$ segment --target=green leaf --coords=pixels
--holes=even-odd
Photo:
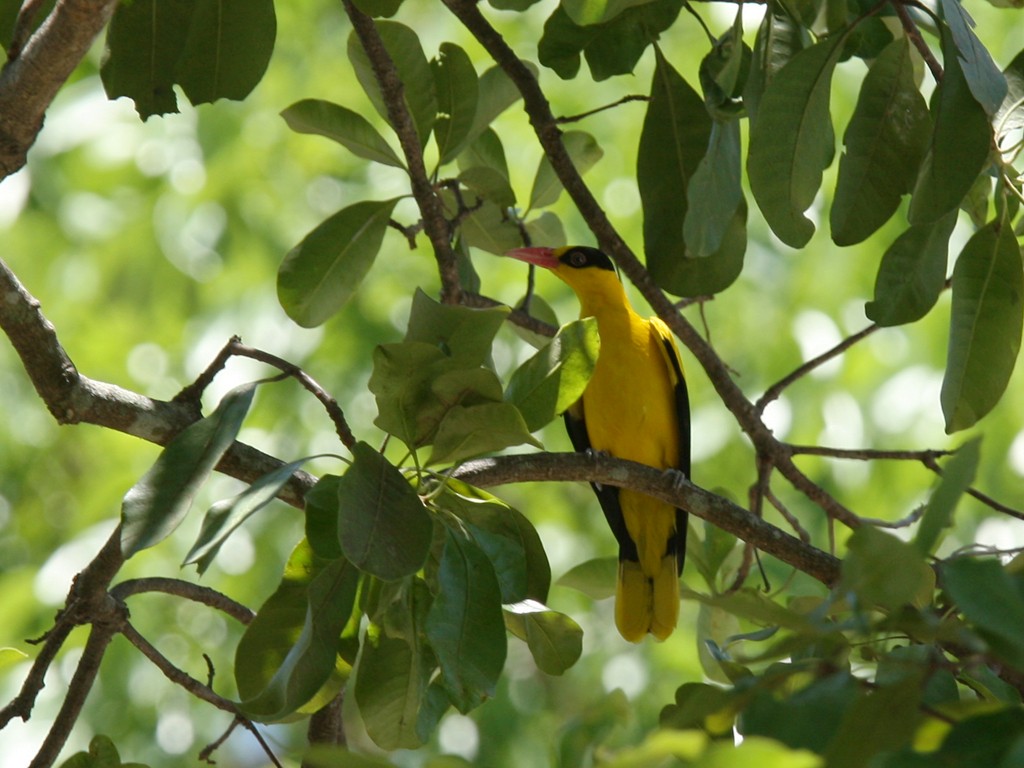
[[[290,128],[299,133],[319,135],[324,136],[344,146],[358,157],[395,167],[405,167],[399,157],[379,132],[362,116],[342,106],[321,99],[305,99],[291,105],[281,113]]]
[[[710,52],[702,59],[699,69],[699,77],[707,110],[716,121],[729,122],[743,113],[742,95],[752,63],[752,52],[743,41],[742,9],[737,9],[733,26],[715,41]]]
[[[921,167],[908,210],[908,219],[913,224],[932,222],[958,207],[987,163],[992,136],[992,131],[987,114],[971,93],[959,61],[955,46],[947,34],[943,35],[944,75],[932,98],[933,131],[930,146]]]
[[[177,528],[189,510],[196,492],[232,444],[251,405],[258,381],[233,388],[221,401],[212,414],[190,425],[169,442],[150,469],[125,495],[121,509],[121,549],[125,559],[161,541]]]
[[[62,763],[60,768],[147,768],[139,763],[122,763],[118,750],[112,740],[104,735],[96,735],[91,739],[88,751],[82,751],[75,754]]]
[[[215,2],[195,2],[189,29],[176,69],[177,80],[192,104],[211,103],[220,98],[243,100],[261,80],[270,60],[276,36],[276,19],[273,0],[219,0]]]
[[[963,557],[942,563],[941,572],[943,588],[955,602],[963,615],[983,636],[997,655],[1018,669],[1024,667],[1024,590],[1019,579],[1012,578],[995,558],[980,559]]]
[[[0,649],[0,673],[8,668],[16,665],[22,661],[27,660],[30,656],[15,648],[5,647]]]
[[[485,364],[489,358],[492,342],[509,311],[506,307],[479,309],[442,304],[433,300],[418,288],[414,296],[405,341],[409,342],[416,341],[434,345],[461,367],[474,367]]]
[[[509,605],[504,612],[505,626],[514,635],[525,641],[539,669],[549,675],[561,675],[577,662],[582,652],[582,629],[572,619],[533,600],[528,600]]]
[[[314,327],[323,323],[343,306],[359,287],[373,263],[380,248],[396,199],[384,201],[364,201],[347,207],[329,217],[310,232],[285,257],[279,269],[277,280],[278,299],[290,318],[303,327]]]
[[[487,556],[498,580],[502,603],[508,604],[528,599],[543,601],[547,599],[551,576],[549,563],[538,533],[528,519],[520,512],[492,495],[454,479],[445,482],[445,489],[436,502],[442,509],[458,517],[463,523],[468,533]]]
[[[372,17],[391,17],[397,12],[403,1],[404,0],[353,0],[353,4],[363,12]]]
[[[439,425],[433,440],[433,450],[426,464],[431,465],[457,462],[517,445],[529,444],[541,449],[542,444],[532,437],[522,415],[515,406],[508,403],[499,402],[473,405],[455,405],[447,410]]]
[[[854,531],[847,543],[847,554],[842,563],[841,574],[841,588],[853,592],[869,608],[877,607],[892,611],[907,605],[923,606],[931,602],[935,579],[934,573],[914,546],[872,526],[864,525]]]
[[[685,252],[682,223],[687,214],[687,188],[708,146],[712,124],[701,98],[657,50],[656,66],[652,81],[650,98],[641,133],[637,159],[637,181],[643,209],[643,231],[646,262],[652,277],[660,287],[680,296],[682,288],[675,271]]]
[[[860,768],[868,764],[868,760],[876,754],[901,747],[910,742],[924,716],[920,711],[920,689],[926,672],[922,667],[913,678],[899,684],[879,687],[861,693],[850,705],[836,734],[824,754],[829,768]]]
[[[418,715],[432,669],[426,662],[418,648],[413,648],[408,641],[387,636],[381,629],[372,625],[361,647],[354,689],[354,695],[367,732],[376,744],[383,749],[413,749],[423,745],[423,740],[417,733]]]
[[[461,171],[457,178],[462,184],[480,198],[492,203],[500,210],[512,207],[515,203],[515,196],[507,176],[494,168],[483,166],[474,166]],[[465,228],[462,233],[468,233]]]
[[[734,717],[730,710],[734,697],[733,692],[716,685],[692,682],[685,683],[676,690],[673,704],[667,706],[662,710],[659,720],[662,727],[682,730],[695,729],[707,730],[713,735],[723,735],[727,732],[731,732],[734,724]]]
[[[869,319],[883,326],[893,326],[916,321],[930,311],[944,288],[947,268],[949,239],[957,220],[955,209],[931,224],[912,225],[891,244],[882,257],[874,288],[874,299],[866,304],[865,312]]]
[[[561,5],[574,23],[581,26],[585,26],[603,23],[613,18],[628,8],[652,2],[652,0],[565,0]]]
[[[835,152],[835,140],[829,109],[832,72],[841,53],[844,36],[838,35],[799,52],[778,72],[766,88],[760,103],[757,121],[752,123],[747,168],[752,193],[773,232],[787,245],[800,248],[807,243],[814,231],[814,224],[804,214],[813,202],[821,183],[822,173],[831,163]]]
[[[590,134],[582,131],[568,131],[561,136],[566,151],[578,172],[584,175],[603,155],[603,151]],[[556,202],[563,189],[562,184],[548,159],[545,155],[541,160],[534,179],[530,197],[529,210],[545,207]]]
[[[118,3],[109,24],[106,41],[106,51],[101,69],[101,78],[107,95],[111,100],[125,95],[134,101],[136,111],[144,121],[150,116],[178,112],[177,102],[173,87],[176,81],[175,71],[187,38],[196,0],[137,0],[131,3]]]
[[[558,417],[581,396],[594,370],[600,347],[600,339],[595,318],[587,318],[569,323],[562,327],[551,341],[513,372],[505,392],[505,399],[521,412],[530,431],[534,431]]]
[[[472,541],[451,530],[447,530],[438,570],[438,593],[427,615],[425,627],[427,638],[441,665],[443,684],[453,704],[464,714],[494,695],[496,684],[505,662],[507,644],[500,602],[501,596],[496,576],[484,552]]]
[[[430,547],[433,531],[433,520],[404,476],[381,454],[361,441],[352,450],[354,461],[338,483],[340,505],[338,522],[339,540],[343,554],[359,569],[385,580],[395,580],[414,573],[422,567]]]
[[[385,758],[353,751],[346,747],[323,743],[312,744],[302,755],[302,764],[311,768],[394,768],[394,764]]]
[[[842,246],[855,244],[865,239],[885,223],[898,207],[902,195],[912,191],[920,164],[927,148],[930,127],[927,106],[915,84],[910,46],[906,37],[899,37],[884,49],[865,77],[854,113],[844,136],[846,151],[840,159],[838,179],[830,217],[833,242]]]
[[[347,675],[347,664],[338,658],[339,640],[352,615],[359,578],[356,568],[342,558],[326,562],[317,560],[306,542],[301,542],[290,558],[281,584],[246,630],[236,652],[235,675],[242,701],[241,708],[249,717],[264,722],[278,721],[295,713],[314,700],[321,706],[335,694]]]
[[[460,152],[473,127],[477,110],[478,94],[478,83],[476,73],[468,54],[459,46],[447,42],[441,44],[438,58],[432,62],[439,110],[442,114],[435,123],[435,137],[439,153],[439,166],[448,163]]]
[[[951,527],[954,510],[964,492],[969,488],[975,477],[979,461],[980,451],[980,438],[975,438],[962,445],[947,463],[937,487],[930,497],[913,542],[920,553],[927,556],[933,554],[940,541],[944,529]]]
[[[458,167],[464,172],[476,168],[485,168],[495,171],[508,183],[509,179],[509,172],[503,145],[496,132],[487,127],[469,143],[457,158]]]
[[[756,35],[752,56],[751,66],[743,92],[743,102],[752,125],[758,120],[760,103],[765,89],[779,71],[805,44],[804,37],[807,33],[792,20],[790,16],[773,6],[769,6]]]
[[[341,477],[334,475],[325,475],[320,477],[316,484],[305,496],[305,534],[311,548],[317,556],[327,559],[334,559],[342,556],[337,530],[340,506],[340,499],[338,489]]]
[[[579,591],[595,600],[599,600],[609,598],[615,595],[618,566],[618,559],[614,557],[604,557],[585,561],[575,566],[557,579],[556,584]]]
[[[857,699],[859,684],[848,671],[837,671],[827,676],[816,679],[784,699],[769,690],[757,689],[743,713],[740,730],[745,736],[758,735],[768,737],[796,749],[808,749],[818,753],[823,753],[840,726],[845,711]],[[800,668],[795,665],[785,665],[793,670],[791,674],[799,674]]]
[[[649,45],[674,22],[682,5],[681,0],[656,0],[625,10],[602,23],[584,26],[575,23],[561,4],[545,22],[543,35],[538,45],[538,56],[541,63],[552,69],[563,79],[575,78],[580,66],[580,53],[584,54],[594,80],[600,81],[615,75],[631,73],[640,57]]]
[[[182,562],[182,566],[196,563],[199,575],[203,574],[212,562],[226,538],[250,516],[274,500],[280,490],[296,471],[309,459],[304,458],[282,466],[275,470],[262,476],[236,497],[215,503],[207,512],[195,543]]]
[[[740,134],[738,121],[732,120],[728,122],[716,121],[712,124],[708,146],[687,186],[687,203],[683,227],[687,258],[704,258],[719,253],[725,239],[734,225],[736,214],[744,199],[741,185]]]
[[[709,296],[724,290],[736,280],[742,271],[747,241],[747,202],[742,199],[723,237],[719,250],[706,258],[678,258],[665,268],[671,270],[664,279],[661,287],[679,296]]]
[[[215,3],[192,0],[138,0],[118,5],[111,20],[107,38],[107,52],[100,72],[109,98],[131,97],[141,118],[178,111],[173,86],[178,83],[193,104],[212,102],[219,98],[244,99],[262,78],[273,50],[276,33],[276,18],[272,0],[220,0]]]
[[[484,133],[492,132],[490,126],[499,115],[522,97],[519,90],[500,67],[494,66],[483,73],[479,79],[476,111],[471,129],[465,139],[466,144],[473,142]],[[529,62],[522,63],[536,76],[536,66]]]
[[[995,221],[976,233],[965,246],[957,261],[952,278],[953,293],[948,358],[941,393],[941,402],[948,434],[974,424],[994,407],[1006,388],[1019,350],[1024,316],[1024,281],[1020,248],[1008,222]]]
[[[425,146],[437,117],[438,105],[433,72],[425,56],[418,36],[415,31],[400,23],[391,21],[375,21],[375,26],[404,86],[403,97],[420,140],[421,146]],[[380,90],[380,86],[369,60],[356,35],[353,31],[348,40],[348,56],[360,84],[378,113],[391,124],[386,104]]]
[[[483,201],[482,205],[475,207],[478,201],[474,199],[466,201],[473,209],[462,221],[459,232],[466,244],[496,255],[501,255],[522,244],[522,235],[517,224],[509,217],[505,209],[490,201]],[[455,213],[457,209],[453,206],[446,206],[446,212]]]
[[[374,422],[380,429],[396,436],[411,448],[425,444],[433,435],[447,407],[433,396],[431,385],[437,375],[458,366],[438,347],[424,342],[404,342],[392,344],[380,345],[374,349],[373,368],[368,387],[375,397],[379,413]]]
[[[1007,80],[996,65],[987,49],[976,36],[973,30],[975,22],[964,8],[959,0],[940,0],[941,9],[957,48],[959,61],[969,88],[974,97],[989,115],[995,115],[1007,93]]]

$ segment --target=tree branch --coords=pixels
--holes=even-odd
[[[561,453],[557,454],[524,454],[483,459],[465,463],[453,472],[454,477],[482,488],[514,482],[537,481],[587,481],[629,488],[682,508],[754,545],[760,550],[810,575],[828,586],[835,585],[839,575],[839,560],[785,532],[730,501],[683,480],[675,473],[661,471],[641,464],[599,454]]]
[[[45,113],[56,94],[79,63],[111,16],[118,0],[58,0],[47,18],[19,51],[17,41],[11,52],[12,57],[0,72],[0,180],[19,170],[25,163],[28,152],[42,127]]]
[[[372,19],[356,7],[351,0],[343,0],[344,8],[365,51],[378,81],[387,110],[389,123],[396,133],[405,158],[414,198],[418,205],[426,233],[432,244],[442,283],[441,300],[446,303],[459,303],[461,290],[456,256],[451,247],[451,235],[443,208],[426,171],[419,137],[404,98],[404,85]]]
[[[38,394],[60,425],[87,423],[113,429],[163,446],[182,430],[199,419],[201,415],[195,402],[155,400],[117,386],[91,379],[81,374],[61,345],[54,328],[41,311],[39,302],[27,291],[7,265],[0,258],[0,327],[9,338]],[[249,483],[282,466],[282,461],[236,440],[217,466],[218,471]],[[282,500],[298,508],[303,508],[305,494],[315,483],[315,477],[297,470],[278,495]]]

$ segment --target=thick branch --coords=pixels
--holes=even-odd
[[[88,423],[116,430],[163,446],[183,429],[201,417],[196,404],[182,401],[169,402],[152,399],[111,384],[93,380],[81,374],[61,345],[53,327],[42,312],[39,303],[24,287],[5,263],[0,259],[0,327],[8,336],[37,392],[59,424]],[[281,466],[281,461],[243,443],[235,442],[218,465],[219,471],[246,482],[251,482]],[[298,470],[282,490],[279,498],[294,506],[302,508],[304,495],[315,483],[315,478]]]
[[[835,557],[803,542],[726,499],[686,482],[677,473],[668,473],[640,464],[598,454],[530,454],[498,457],[468,462],[457,469],[453,476],[482,488],[514,482],[535,481],[592,481],[619,487],[628,487],[682,508],[754,545],[761,550],[831,586],[839,579],[839,561]]]
[[[79,63],[109,19],[117,0],[59,0],[48,17],[16,57],[8,62],[0,73],[0,180],[17,171],[25,164],[27,154],[42,127],[45,113],[56,94]]]

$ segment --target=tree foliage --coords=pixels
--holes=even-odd
[[[1020,153],[1024,123],[1024,50],[1007,62],[961,3],[770,1],[754,26],[743,3],[710,12],[676,0],[489,0],[345,0],[325,33],[308,94],[273,92],[274,124],[297,134],[286,140],[343,179],[328,211],[286,198],[261,209],[228,248],[242,257],[246,243],[274,254],[276,274],[260,273],[258,290],[275,292],[282,324],[322,349],[302,363],[231,339],[178,394],[136,393],[82,376],[59,342],[71,317],[48,318],[15,274],[35,274],[18,263],[0,265],[0,322],[27,377],[58,423],[90,422],[162,445],[147,469],[134,459],[115,530],[72,581],[63,608],[37,645],[0,650],[11,693],[0,730],[31,718],[46,674],[79,625],[88,637],[31,765],[129,766],[104,732],[79,735],[97,674],[124,660],[120,637],[193,700],[190,718],[214,706],[276,765],[391,765],[375,751],[420,750],[425,765],[518,764],[542,755],[557,765],[827,766],[1014,765],[1024,748],[1024,578],[1018,549],[989,547],[974,538],[979,520],[1021,523],[999,453],[1022,452],[1021,412],[1011,391],[1024,320]],[[33,87],[34,66],[100,80],[109,98],[128,97],[141,121],[174,125],[176,111],[219,121],[272,75],[275,49],[305,54],[302,44],[276,38],[302,15],[262,2],[67,1],[35,27],[36,4],[0,4],[11,40],[0,84],[5,173],[23,162],[52,96]],[[582,394],[601,348],[594,321],[561,323],[539,287],[493,258],[522,245],[594,240],[688,349],[687,372],[701,390],[693,484],[606,457],[548,454],[560,414]],[[539,480],[578,480],[636,488],[692,512],[683,594],[687,626],[661,647],[638,650],[657,672],[642,697],[596,683],[628,655],[590,602],[610,595],[615,563],[589,543],[555,565]],[[837,445],[835,414],[861,418],[827,368],[884,337],[928,345],[928,363],[942,368],[933,403],[906,385],[882,406],[899,450],[878,433]],[[133,613],[156,593],[215,609],[245,625],[206,675],[162,652]],[[164,236],[175,280],[202,283],[223,208],[192,199],[186,213],[164,194],[151,211]],[[773,315],[808,321],[850,302],[872,322],[796,360],[789,340],[772,337]],[[202,575],[224,568],[232,544],[256,525],[260,592],[162,572],[161,549]],[[75,48],[55,32],[76,12],[102,24],[110,11],[101,65],[88,59],[86,31]],[[469,714],[487,746],[445,756],[444,728]],[[337,399],[308,372],[343,362],[367,373]],[[729,433],[747,439],[727,457],[709,448],[711,412],[731,414]],[[954,442],[927,443],[900,414],[935,412]],[[255,123],[208,135],[207,174]],[[301,530],[263,522],[276,497],[303,511]],[[259,362],[263,376],[218,391],[235,358]],[[308,425],[296,400],[277,393],[288,378],[324,407]],[[224,175],[208,194],[225,202],[258,175]],[[625,183],[635,199],[637,224],[624,230],[614,201]],[[835,466],[851,461],[875,474],[852,493]],[[252,409],[257,394],[284,407],[268,429]],[[31,179],[40,210],[63,182]],[[246,484],[219,502],[216,470]],[[247,429],[274,434],[268,454],[249,447]],[[334,436],[326,449],[303,450],[307,431]],[[514,698],[528,675],[540,707]],[[1009,7],[985,15],[1012,27],[1020,9]],[[11,229],[40,229],[28,205]],[[596,505],[576,497],[583,521],[597,520]],[[868,278],[850,294],[850,261]],[[795,409],[795,429],[771,414]],[[246,189],[239,212],[266,191]],[[737,372],[770,364],[747,382]],[[285,216],[297,204],[304,229]],[[859,392],[881,387],[869,374]],[[189,322],[215,324],[197,310]]]

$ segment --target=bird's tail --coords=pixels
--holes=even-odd
[[[641,641],[648,632],[660,641],[666,639],[676,627],[680,603],[678,560],[675,553],[671,552],[661,559],[660,566],[653,575],[648,575],[637,560],[620,559],[619,564],[616,597],[616,625],[621,635],[628,641],[636,643]]]

